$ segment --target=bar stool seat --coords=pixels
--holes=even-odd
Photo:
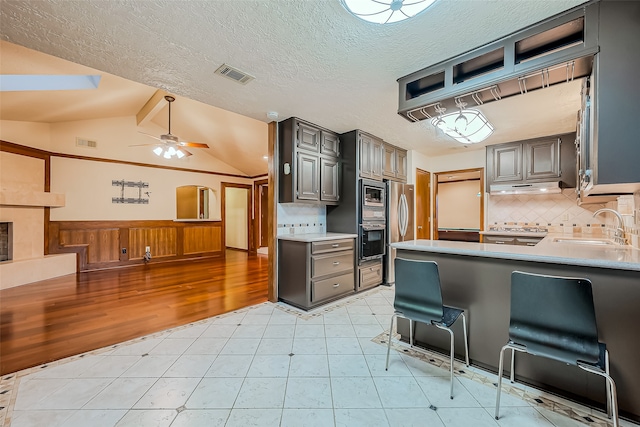
[[[511,276],[511,308],[508,343],[500,350],[498,386],[496,400],[495,418],[499,420],[499,410],[503,370],[504,351],[510,348],[512,352],[510,380],[514,383],[515,351],[523,352],[563,362],[604,377],[606,382],[607,412],[615,427],[619,425],[615,382],[609,374],[609,354],[605,344],[598,341],[597,328],[591,282],[587,279],[543,275],[514,271]]]
[[[410,346],[413,347],[413,322],[417,321],[428,325],[432,325],[448,331],[450,335],[450,373],[451,377],[450,398],[453,399],[454,358],[454,334],[450,327],[462,316],[465,348],[465,358],[466,366],[469,366],[467,328],[464,310],[443,305],[441,291],[441,287],[437,263],[430,261],[412,260],[395,258],[395,292],[394,307],[395,311],[391,319],[386,364],[386,371],[388,368],[394,319],[401,317],[408,319],[410,327]]]

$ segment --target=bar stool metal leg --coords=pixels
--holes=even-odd
[[[413,327],[414,321],[410,319],[409,320],[409,327],[410,331],[409,335],[410,343],[410,347],[413,348],[414,344],[414,336]]]
[[[515,374],[515,351],[516,350],[512,349],[511,359],[510,382],[513,383],[515,382],[514,378]]]
[[[502,381],[503,371],[504,354],[505,350],[510,346],[506,345],[501,348],[500,355],[498,373],[498,381],[496,398],[495,419],[498,420],[499,418],[499,411],[501,392]],[[515,351],[512,347],[512,352]]]
[[[389,331],[388,344],[387,354],[386,361],[386,365],[385,370],[388,370],[390,353],[391,343],[392,338],[393,334],[393,328],[394,318],[395,320],[397,316],[395,313],[391,318],[391,322]]]
[[[469,359],[468,340],[467,333],[467,327],[466,318],[463,311],[462,311],[461,315],[463,322],[463,332],[465,348],[465,357],[466,365],[468,368],[470,364]]]
[[[608,381],[607,382],[606,392],[607,398],[607,414],[609,418],[612,418],[612,409],[611,388]],[[608,350],[605,350],[605,371],[607,375],[610,375],[609,355]]]

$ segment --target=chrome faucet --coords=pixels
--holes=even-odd
[[[593,213],[593,217],[596,217],[598,214],[607,212],[612,213],[615,215],[618,221],[618,226],[615,231],[614,236],[614,242],[620,245],[624,245],[625,243],[624,230],[624,226],[623,219],[620,213],[613,209],[607,208],[602,208]]]

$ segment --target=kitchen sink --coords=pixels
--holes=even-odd
[[[603,246],[612,245],[616,245],[616,243],[608,239],[588,238],[554,238],[551,242],[558,243],[562,243],[584,245],[596,245]]]

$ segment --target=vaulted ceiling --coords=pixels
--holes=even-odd
[[[484,44],[580,4],[584,0],[441,0],[412,20],[385,26],[363,22],[348,14],[338,0],[287,1],[283,0],[149,1],[23,1],[3,0],[0,4],[0,34],[4,40],[76,63],[52,60],[48,66],[34,62],[39,73],[76,73],[80,65],[111,74],[103,77],[104,90],[98,90],[104,98],[79,97],[65,107],[54,97],[30,112],[31,120],[49,122],[81,119],[90,115],[135,114],[158,88],[178,96],[173,109],[176,131],[181,137],[204,142],[214,134],[222,135],[214,156],[251,175],[255,167],[241,167],[249,153],[266,154],[266,137],[253,122],[268,123],[266,112],[277,111],[281,120],[294,115],[341,133],[358,127],[398,146],[432,155],[454,152],[460,145],[438,133],[427,123],[411,123],[397,115],[398,78]],[[486,144],[529,138],[574,130],[579,97],[579,84],[575,82],[488,104],[480,108],[497,129]],[[40,105],[35,94],[23,93],[23,99],[10,99],[2,94],[2,119],[27,120],[25,105]],[[244,86],[213,73],[224,62],[257,77]],[[2,44],[2,74],[10,73],[6,54],[7,44]],[[26,69],[30,59],[10,59],[17,69]],[[162,126],[165,114],[159,113],[157,123]],[[252,126],[261,137],[253,138]],[[206,121],[216,122],[207,128]]]

